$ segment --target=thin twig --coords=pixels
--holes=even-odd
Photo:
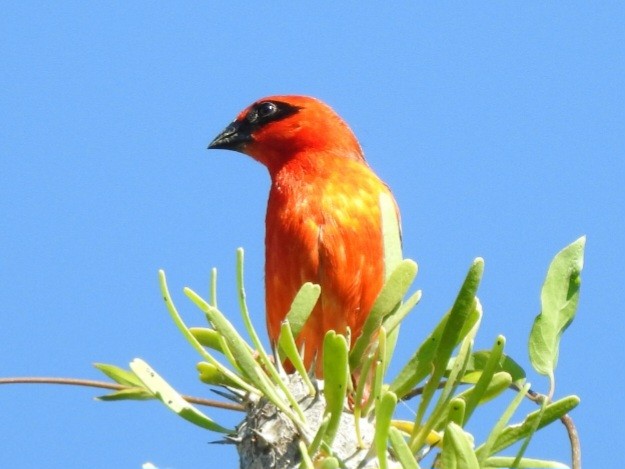
[[[574,423],[569,414],[566,414],[560,418],[560,420],[566,429],[571,446],[572,469],[582,469],[581,460],[581,443]],[[529,390],[527,395],[528,399],[540,405],[548,397],[533,390]],[[510,385],[513,389],[517,389],[514,385]]]
[[[81,386],[113,390],[118,391],[128,389],[132,387],[114,383],[94,380],[71,378],[45,377],[12,377],[10,378],[0,378],[0,385],[5,384],[49,384],[62,385]],[[223,409],[238,411],[245,411],[244,406],[234,403],[229,403],[215,400],[183,395],[183,399],[189,403]]]
[[[567,414],[561,418],[561,421],[566,428],[568,433],[571,445],[572,469],[581,469],[581,446],[578,434],[572,418]]]

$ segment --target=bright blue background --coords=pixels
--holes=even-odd
[[[196,2],[112,4],[108,2],[16,2],[4,5],[0,21],[0,171],[0,283],[1,287],[0,374],[99,378],[92,361],[125,365],[134,357],[144,358],[182,392],[210,397],[209,389],[196,381],[196,356],[169,320],[157,287],[156,269],[164,268],[186,321],[200,326],[204,319],[180,291],[185,284],[205,295],[210,267],[219,267],[221,308],[239,325],[234,293],[234,249],[245,246],[247,288],[255,319],[263,333],[263,236],[268,177],[263,167],[238,154],[205,150],[207,144],[244,107],[257,98],[274,93],[311,94],[329,102],[354,128],[373,168],[392,188],[402,210],[405,253],[421,265],[417,284],[425,297],[404,327],[398,357],[405,359],[449,306],[472,258],[483,255],[487,265],[480,293],[485,313],[477,347],[489,347],[499,332],[508,337],[507,351],[529,370],[526,343],[547,265],[555,253],[584,233],[588,239],[579,315],[562,340],[556,396],[579,393],[583,403],[574,413],[588,467],[611,467],[621,458],[623,330],[622,284],[624,240],[625,110],[625,9],[620,1],[569,5],[561,3],[416,4],[268,5]],[[102,403],[91,400],[98,390],[27,385],[0,387],[0,467],[138,467],[148,460],[163,468],[237,466],[234,448],[206,444],[216,437],[179,419],[156,403]],[[527,455],[568,460],[568,444],[562,427],[557,425],[537,436]],[[546,391],[545,378],[529,373],[535,388]],[[207,413],[230,425],[237,421],[208,408]],[[482,434],[494,422],[482,422]]]

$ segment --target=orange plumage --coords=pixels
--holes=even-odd
[[[259,100],[241,112],[233,122],[208,147],[228,149],[247,154],[267,167],[271,182],[266,218],[266,262],[265,269],[267,329],[273,344],[277,340],[281,324],[302,284],[312,282],[321,285],[321,296],[298,339],[298,345],[305,344],[304,362],[308,368],[317,356],[316,375],[322,377],[322,347],[325,334],[330,329],[344,334],[349,326],[354,343],[384,282],[384,254],[379,200],[382,193],[390,195],[388,188],[366,164],[361,147],[350,128],[329,106],[314,98],[301,96],[273,96]]]

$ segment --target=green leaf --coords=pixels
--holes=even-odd
[[[143,384],[139,378],[132,372],[116,366],[114,365],[99,363],[95,363],[94,366],[95,367],[111,379],[116,382],[123,385],[131,387],[138,387],[143,388]]]
[[[338,459],[332,456],[328,457],[327,457],[320,462],[319,468],[322,469],[337,469],[340,467]]]
[[[305,416],[298,403],[291,391],[284,382],[264,348],[252,323],[246,300],[246,295],[244,285],[244,251],[241,247],[237,251],[237,285],[240,309],[245,327],[253,343],[260,360],[263,364],[263,369],[264,373],[260,373],[261,380],[273,381],[272,391],[276,388],[280,389],[290,404],[292,408],[298,415],[302,422],[305,421]],[[243,341],[246,346],[247,344]]]
[[[390,390],[394,392],[401,398],[409,392],[429,374],[432,370],[434,358],[451,312],[447,312],[441,320],[429,337],[421,344],[419,348],[402,369],[398,375],[393,381],[390,386]],[[480,316],[478,311],[473,309],[460,333],[455,346],[459,343],[473,327],[479,319]]]
[[[512,466],[513,468],[517,468],[519,463],[522,459],[533,437],[536,432],[544,414],[545,408],[546,410],[547,401],[543,400],[541,404],[539,413],[533,420],[532,424],[517,452],[515,459]]]
[[[510,376],[507,372],[498,372],[493,375],[488,383],[486,388],[480,396],[477,402],[479,406],[493,399],[508,389],[512,383],[512,380]],[[476,391],[476,387],[474,386],[458,394],[458,397],[462,397],[467,402],[472,399],[472,394]],[[469,419],[466,416],[465,421]]]
[[[415,306],[421,298],[422,292],[419,290],[413,294],[407,299],[403,303],[384,319],[382,326],[388,331],[388,336],[386,353],[384,359],[385,363],[388,365],[391,361],[397,341],[399,333],[399,325],[407,315]]]
[[[278,342],[278,351],[280,351],[278,359],[281,360],[283,355],[289,359],[299,374],[306,385],[311,396],[315,395],[316,391],[309,377],[301,356],[298,351],[288,319],[286,319],[282,322]]]
[[[460,398],[453,398],[449,404],[448,415],[447,417],[449,421],[454,423],[462,427],[465,416],[466,405],[464,400]]]
[[[498,336],[490,352],[488,359],[482,368],[482,372],[480,377],[474,387],[472,392],[466,400],[466,413],[463,420],[460,424],[466,423],[479,403],[497,369],[500,367],[500,361],[503,354],[503,350],[505,346],[505,338],[502,336]],[[472,358],[476,358],[474,354]]]
[[[366,350],[372,340],[372,338],[382,324],[384,317],[391,313],[399,304],[414,280],[417,273],[417,265],[413,260],[405,259],[399,263],[397,267],[392,273],[380,292],[365,322],[360,336],[358,337],[350,354],[350,369],[357,369],[358,365],[362,363]]]
[[[584,255],[585,237],[581,237],[558,253],[550,264],[541,294],[541,313],[536,317],[530,334],[529,347],[530,358],[533,366],[538,373],[548,376],[551,382],[550,398],[553,394],[554,371],[557,363],[560,339],[561,335],[574,319],[578,303]]]
[[[386,365],[383,360],[386,354],[386,347],[387,337],[386,330],[381,326],[378,337],[378,351],[377,349],[378,358],[375,362],[375,366],[373,368],[373,387],[372,391],[373,397],[377,400],[380,398],[383,386],[383,381]]]
[[[389,437],[393,450],[403,469],[419,469],[419,466],[416,460],[403,436],[401,431],[393,427],[389,428]]]
[[[513,466],[520,469],[568,469],[568,466],[559,462],[527,458],[522,458],[519,462],[517,466]],[[516,458],[511,457],[491,457],[485,461],[482,467],[485,468],[512,468]]]
[[[426,395],[429,386],[432,381],[428,381],[424,389],[424,394],[420,403],[413,431],[409,445],[416,452],[425,442],[431,431],[442,427],[446,420],[445,416],[449,410],[449,404],[456,389],[460,383],[460,379],[463,375],[470,357],[471,352],[474,339],[478,329],[481,316],[481,305],[478,300],[474,297],[473,307],[478,315],[478,319],[475,324],[470,330],[461,342],[460,348],[453,367],[433,409],[429,417],[425,423],[421,426],[421,418],[424,414],[427,407],[434,394]],[[443,360],[434,362],[434,373],[430,380],[435,379],[440,383],[441,376],[434,378],[437,374],[437,367],[442,366]]]
[[[360,417],[363,415],[367,415],[372,404],[374,396],[370,395],[367,402],[363,402],[365,390],[367,383],[370,383],[370,374],[374,372],[374,359],[377,364],[376,354],[370,352],[365,358],[360,375],[356,384],[356,388],[354,402],[354,413],[356,421],[355,423],[358,440],[361,443],[360,432]]]
[[[535,419],[541,418],[536,428],[540,429],[565,415],[577,406],[580,401],[577,396],[571,395],[547,405],[541,416],[541,410],[535,411],[527,415],[521,424],[510,426],[504,429],[494,443],[491,450],[491,454],[495,454],[530,435],[535,425]]]
[[[484,264],[482,258],[477,258],[471,266],[450,312],[433,360],[434,369],[430,378],[426,383],[418,410],[415,425],[419,427],[428,404],[438,387],[439,383],[445,372],[446,366],[457,343],[461,339],[460,335],[476,306],[476,293],[483,274]]]
[[[209,353],[205,349],[192,334],[182,319],[175,306],[167,285],[165,273],[162,269],[158,271],[160,288],[169,313],[176,326],[193,348],[198,352],[203,359],[222,369],[223,373],[236,382],[239,388],[255,394],[260,395],[260,392],[224,366]],[[191,300],[202,310],[211,306],[196,294],[192,291]]]
[[[237,248],[237,267],[236,272],[238,297],[239,301],[239,306],[244,325],[250,337],[258,355],[266,368],[272,374],[278,375],[264,348],[252,323],[246,300],[246,294],[244,284],[244,250],[241,248]],[[246,346],[248,345],[241,337],[241,342]],[[278,377],[278,381],[282,382]]]
[[[240,389],[237,382],[230,379],[219,367],[207,362],[201,362],[197,364],[197,369],[199,373],[199,378],[204,384],[224,386]]]
[[[442,368],[437,370],[438,378],[431,378],[427,383],[432,383],[428,391],[429,399],[438,386],[440,379],[443,375],[452,352],[455,347],[472,328],[479,319],[480,315],[474,306],[475,296],[483,270],[483,261],[479,258],[474,261],[452,308],[442,319],[430,336],[426,339],[393,381],[390,386],[390,390],[395,392],[400,399],[429,374],[435,365],[435,359],[439,364],[444,361]]]
[[[441,467],[448,469],[480,469],[479,463],[473,450],[473,442],[469,435],[457,424],[450,422],[445,431],[443,439],[441,458]]]
[[[222,344],[219,333],[213,329],[209,328],[199,327],[190,327],[189,330],[193,336],[201,345],[223,353]]]
[[[529,382],[519,389],[516,395],[498,420],[488,436],[485,442],[476,449],[476,454],[481,464],[490,456],[495,453],[493,449],[494,444],[501,435],[505,427],[512,416],[523,400],[530,388]]]
[[[323,418],[319,427],[314,437],[312,442],[310,444],[307,449],[307,453],[312,456],[316,454],[319,449],[327,431],[331,416],[328,414]]]
[[[211,270],[209,285],[209,304],[214,307],[218,309],[217,300],[217,269],[213,267]]]
[[[141,387],[135,387],[124,389],[105,395],[97,397],[98,400],[107,401],[130,400],[148,400],[157,398],[151,392],[143,387],[143,383],[141,383]]]
[[[298,444],[300,450],[301,458],[300,469],[314,469],[314,464],[312,460],[309,452],[304,441],[300,440]]]
[[[383,324],[389,333],[393,332],[401,322],[407,315],[416,305],[420,300],[422,295],[422,291],[418,290],[413,294],[395,310],[385,318]]]
[[[144,361],[140,359],[135,359],[130,364],[131,370],[137,375],[144,385],[168,407],[177,414],[183,418],[203,428],[213,431],[223,433],[233,433],[235,430],[226,428],[216,423],[211,419],[186,401],[159,375]]]
[[[349,373],[348,372],[348,348],[346,338],[332,330],[327,332],[324,338],[323,361],[324,383],[324,393],[326,400],[326,415],[330,415],[330,419],[326,433],[323,441],[331,446],[338,429],[347,391]]]
[[[397,402],[397,396],[391,392],[384,392],[375,408],[376,423],[375,427],[374,444],[379,463],[380,469],[385,469],[388,467],[387,448],[391,421]]]
[[[313,310],[319,298],[321,290],[319,285],[308,282],[303,284],[292,302],[290,309],[286,317],[290,325],[291,330],[294,337],[297,338]]]
[[[463,378],[463,382],[468,383],[476,383],[480,378],[487,365],[491,359],[492,350],[484,350],[474,352],[466,373]],[[519,382],[525,380],[526,374],[522,367],[510,357],[502,353],[495,367],[494,372],[500,372],[504,371],[509,374],[514,382]],[[498,340],[500,338],[505,340],[504,336],[499,336]]]
[[[298,406],[294,408],[295,412],[299,411],[296,415],[279,394],[277,387],[268,378],[262,368],[255,359],[247,344],[242,338],[231,323],[225,317],[220,311],[210,305],[189,288],[185,288],[184,292],[198,307],[204,311],[214,329],[218,331],[235,358],[240,369],[253,385],[257,389],[275,405],[287,415],[299,428],[303,427],[303,420],[300,416],[301,410]]]

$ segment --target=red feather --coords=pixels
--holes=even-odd
[[[275,343],[283,321],[297,292],[304,282],[318,283],[321,288],[321,296],[297,341],[299,345],[305,344],[304,364],[309,367],[316,356],[316,376],[322,377],[322,347],[325,334],[329,329],[344,334],[350,328],[353,343],[360,333],[367,316],[384,282],[384,259],[381,217],[379,202],[381,193],[392,195],[388,188],[367,165],[358,141],[348,126],[330,107],[313,98],[298,96],[273,96],[258,101],[243,111],[231,125],[211,144],[210,148],[228,148],[246,153],[266,166],[272,176],[266,218],[266,264],[265,269],[267,326],[270,339]]]

